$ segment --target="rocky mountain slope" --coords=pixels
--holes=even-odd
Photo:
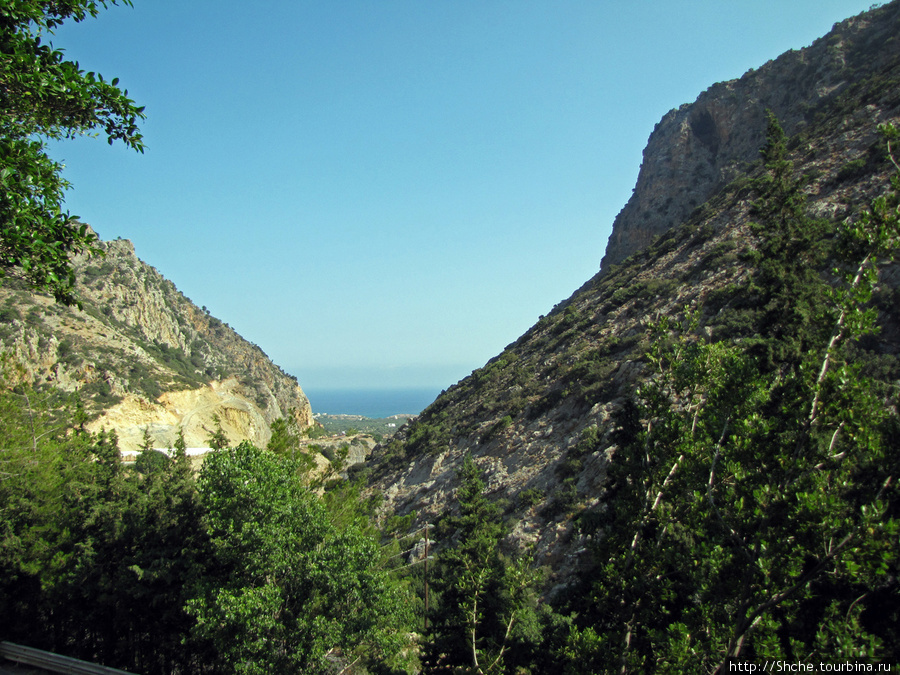
[[[483,472],[491,498],[503,505],[511,530],[506,543],[511,549],[530,550],[535,564],[549,567],[548,597],[563,589],[589,561],[585,552],[589,536],[576,526],[581,517],[603,508],[607,472],[615,455],[613,419],[646,373],[645,353],[649,323],[661,316],[679,314],[686,307],[701,308],[703,329],[710,335],[727,328],[728,311],[747,283],[759,238],[753,228],[754,180],[762,173],[759,150],[765,139],[767,105],[784,121],[796,177],[807,176],[804,189],[811,213],[838,223],[883,189],[892,170],[876,131],[877,124],[900,120],[900,3],[894,3],[842,23],[808,50],[791,52],[736,81],[714,85],[693,104],[669,113],[652,134],[634,195],[617,220],[602,271],[496,357],[447,391],[389,442],[377,448],[367,466],[374,492],[385,495],[384,514],[411,515],[410,532],[453,511],[458,469],[468,453]],[[900,380],[900,272],[896,265],[881,270],[880,285],[874,299],[882,331],[860,348],[862,359],[885,380]]]
[[[89,426],[116,430],[123,452],[137,450],[148,430],[155,447],[171,447],[179,430],[183,431],[188,447],[205,447],[218,422],[232,442],[248,439],[264,447],[270,434],[269,425],[274,419],[293,415],[303,429],[314,424],[309,402],[295,379],[273,364],[258,346],[249,343],[228,326],[192,303],[155,269],[139,259],[130,240],[101,241],[104,256],[80,257],[75,262],[83,310],[57,305],[51,298],[37,295],[11,281],[0,286],[0,350],[8,355],[6,374],[8,381],[25,381],[70,392],[79,390],[89,413],[96,417]]]
[[[889,6],[836,24],[830,33],[806,48],[789,52],[736,80],[714,84],[693,102],[672,110],[659,121],[648,140],[634,193],[616,218],[601,268],[606,270],[649,244],[657,236],[685,220],[691,212],[744,172],[756,160],[765,136],[765,110],[773,111],[789,136],[801,134],[820,123],[823,110],[862,81],[887,75],[896,63],[900,49],[896,36],[895,7]]]

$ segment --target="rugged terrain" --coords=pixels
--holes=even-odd
[[[183,432],[188,447],[205,447],[218,423],[232,442],[248,439],[264,448],[270,434],[269,423],[280,417],[293,416],[302,429],[314,424],[309,402],[295,379],[273,364],[260,348],[244,340],[234,330],[192,303],[155,269],[139,259],[130,240],[101,241],[102,256],[80,256],[75,262],[83,309],[69,308],[8,281],[0,287],[0,350],[7,355],[5,378],[79,393],[92,419],[89,428],[116,430],[123,453],[139,449],[147,431],[154,447],[172,447],[178,431]]]
[[[896,66],[899,47],[896,37],[896,23],[884,17],[896,8],[885,8],[879,12],[863,14],[835,25],[831,32],[805,49],[792,50],[735,80],[714,84],[693,102],[669,111],[657,124],[648,141],[634,193],[614,221],[613,230],[601,266],[604,271],[645,247],[656,237],[687,219],[691,212],[745,172],[758,158],[765,134],[765,110],[774,112],[789,137],[816,129],[836,101],[852,91],[868,78],[888,77]],[[848,156],[857,149],[850,142],[842,152]],[[871,102],[856,97],[860,109]],[[852,114],[865,114],[861,109]]]
[[[492,361],[443,393],[428,409],[375,451],[369,463],[374,491],[385,495],[384,514],[412,515],[410,532],[453,511],[461,461],[470,453],[483,473],[492,498],[504,506],[509,527],[508,548],[532,551],[534,564],[549,567],[548,596],[564,588],[589,561],[585,553],[588,536],[576,527],[579,517],[603,508],[607,471],[615,455],[613,418],[644,376],[648,325],[660,316],[678,316],[686,306],[698,309],[708,335],[722,329],[728,313],[723,311],[738,296],[750,273],[758,238],[753,229],[754,179],[762,173],[759,151],[765,139],[767,106],[777,114],[791,139],[789,147],[796,177],[803,177],[810,212],[837,225],[882,191],[892,170],[876,131],[878,123],[900,122],[900,8],[896,2],[840,24],[806,50],[790,52],[735,81],[714,85],[692,104],[673,110],[658,124],[649,141],[634,195],[617,219],[601,271]],[[883,379],[898,381],[900,274],[896,265],[883,268],[874,301],[882,331],[860,348],[861,356]]]

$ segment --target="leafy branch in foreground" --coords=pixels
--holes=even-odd
[[[772,152],[773,190],[764,194],[771,217],[759,230],[769,257],[753,283],[763,309],[756,339],[711,342],[698,328],[699,316],[688,312],[681,321],[660,320],[652,329],[653,341],[647,356],[652,375],[620,417],[619,447],[611,470],[605,536],[597,546],[598,574],[591,601],[562,651],[575,672],[728,672],[730,662],[748,659],[889,659],[900,647],[898,618],[880,609],[900,602],[898,495],[900,425],[896,391],[865,378],[847,350],[855,339],[876,329],[874,312],[867,306],[883,263],[893,259],[900,245],[897,180],[858,217],[840,227],[831,256],[839,260],[842,283],[832,287],[802,269],[793,269],[792,247],[784,244],[785,228],[801,232],[805,225],[777,153]],[[815,311],[780,313],[791,296]],[[778,268],[793,272],[779,282]],[[892,126],[882,132],[896,139]]]
[[[77,304],[71,256],[83,251],[97,253],[96,237],[63,210],[64,193],[71,185],[61,176],[62,166],[47,155],[45,139],[61,139],[103,132],[110,144],[119,140],[140,153],[145,147],[137,124],[145,114],[118,85],[118,79],[107,81],[101,75],[83,71],[77,62],[66,60],[62,52],[43,40],[67,20],[81,21],[97,15],[101,7],[118,4],[116,0],[77,0],[62,3],[45,0],[27,0],[0,3],[0,176],[0,275],[19,277],[37,289],[51,292],[60,303]]]

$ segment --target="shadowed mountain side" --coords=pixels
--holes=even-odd
[[[666,114],[655,127],[645,148],[639,176],[632,196],[616,218],[601,266],[605,271],[649,244],[655,237],[684,221],[691,212],[744,172],[758,158],[765,131],[765,110],[773,111],[790,137],[818,126],[825,109],[868,78],[886,77],[895,68],[900,48],[900,6],[894,3],[836,24],[832,31],[805,49],[790,51],[735,80],[714,84],[690,104],[684,104]],[[857,100],[863,108],[869,101]]]
[[[887,160],[876,125],[900,119],[900,54],[897,49],[899,4],[894,3],[865,17],[844,22],[811,52],[788,54],[765,68],[778,77],[750,74],[744,81],[711,87],[701,99],[723,133],[718,111],[728,109],[745,111],[726,138],[713,142],[713,120],[704,116],[687,135],[659,132],[676,121],[687,130],[697,107],[668,115],[651,140],[634,199],[678,203],[634,244],[631,255],[615,266],[608,261],[603,270],[495,358],[452,387],[392,439],[375,450],[369,464],[373,491],[385,495],[384,514],[413,515],[410,530],[443,518],[454,509],[458,467],[469,453],[484,474],[489,495],[503,505],[511,529],[506,542],[510,550],[533,550],[534,564],[551,568],[548,589],[561,590],[589,560],[585,553],[590,537],[575,526],[579,518],[604,509],[607,472],[616,449],[614,417],[645,377],[649,325],[661,316],[679,316],[686,306],[701,310],[702,329],[713,334],[753,273],[760,237],[751,225],[758,195],[753,182],[763,174],[758,152],[765,136],[765,105],[773,101],[796,134],[788,144],[795,177],[806,176],[803,189],[811,215],[829,220],[831,229],[883,191],[893,168]],[[880,377],[898,379],[900,272],[895,265],[882,268],[875,300],[881,332],[860,345],[860,359],[880,364]],[[688,208],[683,175],[670,161],[687,143],[706,154],[696,165],[710,168],[707,185]],[[808,82],[811,72],[819,84],[832,83],[831,94],[812,105],[791,83]],[[727,160],[725,149],[740,136],[741,160]],[[844,50],[850,42],[863,48],[851,58]],[[655,165],[669,165],[667,172],[650,172]],[[741,95],[743,86],[755,94]]]

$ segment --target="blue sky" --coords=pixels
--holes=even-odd
[[[96,19],[64,26],[52,40],[85,68],[120,81],[146,110],[144,156],[99,139],[78,139],[53,146],[73,186],[67,207],[106,239],[131,238],[139,256],[174,282],[193,301],[228,323],[311,389],[417,387],[447,388],[498,353],[597,271],[614,218],[632,192],[649,132],[668,110],[692,101],[714,82],[735,78],[788,50],[807,46],[836,22],[870,8],[871,0],[542,0],[215,0],[134,0],[134,7],[111,7]]]

